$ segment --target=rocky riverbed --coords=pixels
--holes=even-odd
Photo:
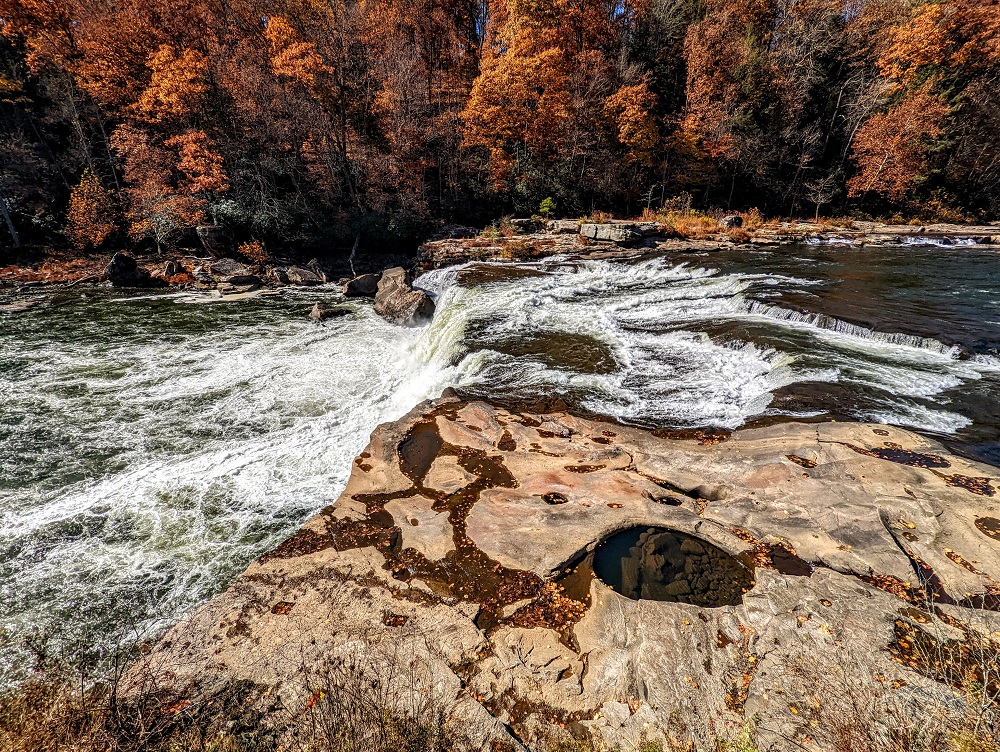
[[[513,220],[506,235],[485,233],[478,228],[448,225],[419,247],[415,263],[425,269],[475,261],[531,259],[565,253],[587,253],[598,257],[629,250],[697,252],[810,243],[820,244],[886,247],[910,244],[955,245],[978,244],[1000,246],[1000,225],[958,225],[954,224],[890,225],[874,222],[848,222],[840,226],[802,222],[773,222],[758,228],[743,229],[739,215],[723,219],[716,229],[688,238],[657,222],[614,220],[599,222],[580,220]],[[84,255],[66,250],[25,257],[0,267],[0,286],[32,287],[108,283],[124,287],[166,286],[217,292],[224,297],[284,286],[311,286],[334,282],[346,283],[356,272],[346,261],[279,259],[258,263],[238,256],[231,247],[211,243],[200,249],[134,257],[129,253]],[[364,274],[411,263],[407,257],[365,254],[358,259],[357,269]]]
[[[370,687],[394,711],[407,715],[434,707],[441,722],[476,748],[538,748],[558,737],[625,749],[681,733],[696,741],[737,737],[749,727],[775,749],[826,749],[851,714],[873,714],[891,723],[894,708],[919,725],[934,708],[961,720],[970,711],[961,675],[992,686],[1000,641],[1000,472],[953,455],[931,440],[895,427],[860,423],[788,423],[727,433],[649,431],[562,414],[517,412],[446,395],[378,428],[354,463],[345,493],[288,540],[253,564],[230,588],[170,629],[134,674],[182,697],[177,707],[239,687],[243,712],[288,734],[341,687]]]

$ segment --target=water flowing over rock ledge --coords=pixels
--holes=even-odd
[[[334,661],[364,662],[385,678],[401,711],[433,699],[443,707],[445,724],[461,730],[475,748],[494,741],[514,750],[563,734],[633,749],[643,737],[656,738],[680,717],[689,730],[735,735],[753,718],[779,750],[809,743],[826,713],[836,712],[837,686],[846,694],[867,687],[900,703],[919,702],[919,690],[957,702],[946,685],[923,673],[909,651],[923,639],[960,647],[977,639],[995,653],[1000,625],[1000,477],[995,468],[960,459],[926,438],[889,426],[849,423],[783,424],[722,434],[651,432],[559,413],[530,415],[445,395],[376,430],[339,500],[309,520],[295,536],[255,563],[223,594],[198,609],[164,636],[142,665],[163,687],[207,697],[235,683],[256,688],[249,700],[265,720],[291,717],[320,701],[322,693],[302,676],[318,676]],[[628,584],[627,598],[594,577],[596,551],[626,530],[636,534],[622,549],[620,581]],[[729,587],[712,578],[723,570]]]

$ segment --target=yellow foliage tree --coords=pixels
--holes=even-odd
[[[66,232],[72,243],[80,249],[99,247],[118,228],[113,218],[114,214],[113,200],[109,192],[105,189],[96,175],[87,169],[71,193]]]
[[[209,89],[205,81],[208,69],[207,59],[196,50],[186,49],[179,52],[169,45],[162,45],[149,57],[148,66],[152,73],[149,85],[135,104],[135,110],[146,119],[156,121],[189,117]]]
[[[319,53],[315,44],[304,42],[288,21],[280,17],[273,17],[268,19],[265,35],[269,43],[271,67],[275,74],[299,83],[311,90],[315,88],[318,77],[331,71]]]
[[[657,125],[652,113],[656,98],[649,90],[645,80],[639,84],[624,86],[605,100],[604,113],[615,125],[618,141],[628,149],[628,161],[648,166],[652,164],[659,137]]]

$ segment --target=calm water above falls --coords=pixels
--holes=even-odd
[[[19,644],[29,632],[106,632],[167,622],[222,588],[252,559],[293,531],[307,515],[336,499],[371,429],[450,385],[493,399],[557,396],[586,410],[645,426],[738,426],[756,417],[825,415],[897,423],[936,435],[961,450],[1000,464],[1000,254],[976,247],[869,250],[803,246],[789,250],[649,257],[626,262],[561,259],[522,265],[473,265],[429,273],[418,281],[439,299],[435,322],[420,330],[397,329],[381,321],[365,303],[348,303],[355,313],[316,327],[303,318],[313,301],[338,299],[336,291],[294,291],[250,301],[201,305],[197,296],[166,294],[137,297],[112,291],[54,294],[40,309],[0,319],[0,683],[9,682],[27,669]]]

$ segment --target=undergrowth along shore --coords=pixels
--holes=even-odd
[[[407,662],[389,650],[378,659],[331,658],[319,666],[291,666],[287,680],[308,701],[298,707],[286,707],[278,690],[241,681],[207,693],[191,686],[184,695],[162,689],[144,662],[148,644],[133,640],[66,658],[52,658],[37,650],[37,671],[32,679],[0,696],[0,752],[426,752],[467,751],[514,752],[522,740],[534,752],[757,752],[800,749],[836,752],[993,752],[1000,747],[1000,644],[985,634],[956,653],[953,646],[921,631],[897,642],[907,648],[896,660],[952,689],[951,698],[915,684],[861,681],[870,672],[846,647],[839,670],[827,673],[804,663],[793,668],[797,679],[814,687],[815,707],[793,710],[808,721],[809,735],[793,739],[749,716],[740,732],[724,737],[677,709],[666,728],[652,729],[629,748],[605,746],[578,724],[551,727],[527,739],[478,741],[459,723],[448,717],[447,698],[421,685],[403,666]]]

